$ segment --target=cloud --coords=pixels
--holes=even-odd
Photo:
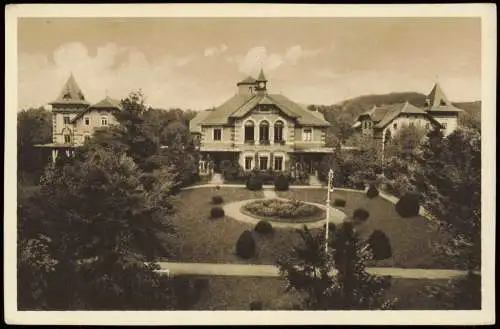
[[[266,71],[273,71],[285,65],[295,66],[302,58],[309,57],[313,57],[319,54],[320,50],[305,50],[298,44],[287,49],[282,53],[274,53],[268,52],[267,48],[263,46],[259,46],[249,49],[247,53],[243,56],[239,55],[239,56],[228,57],[226,61],[238,63],[238,68],[240,72],[247,74],[255,74],[261,67]]]
[[[71,73],[72,73],[87,99],[91,102],[97,102],[105,96],[106,90],[110,96],[120,99],[125,97],[133,90],[142,89],[146,96],[149,104],[158,107],[164,107],[201,108],[203,100],[194,96],[202,94],[203,88],[199,75],[188,73],[187,65],[195,60],[195,55],[173,56],[166,54],[154,59],[148,59],[145,54],[132,47],[123,47],[110,43],[97,48],[95,54],[91,54],[88,48],[81,43],[76,42],[65,44],[54,50],[53,54],[27,53],[19,54],[18,79],[18,92],[19,108],[36,107],[46,104],[56,98]]]
[[[213,47],[209,47],[204,50],[204,55],[207,57],[214,56],[221,53],[225,52],[228,48],[227,45],[223,44],[219,45],[221,46]]]

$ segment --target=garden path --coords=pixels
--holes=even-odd
[[[225,182],[224,181],[221,174],[217,173],[214,173],[211,179],[210,184],[217,185],[221,185]]]
[[[274,199],[279,198],[274,190],[275,189],[268,188],[264,188],[263,190],[264,198],[269,199]]]
[[[173,275],[189,275],[224,276],[249,277],[280,277],[278,266],[270,265],[235,264],[213,263],[189,263],[167,262],[159,262],[160,268],[157,272],[162,274]],[[467,271],[439,269],[396,268],[384,267],[368,267],[366,271],[374,275],[391,276],[395,278],[416,279],[438,279],[436,280],[450,279],[466,275]]]

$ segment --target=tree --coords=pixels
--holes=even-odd
[[[37,150],[34,146],[37,144],[41,144],[50,143],[52,139],[52,116],[50,112],[41,107],[39,108],[33,108],[19,112],[17,116],[18,148],[18,169],[20,174],[22,175],[26,173],[38,175],[42,173],[43,165],[39,160],[39,153],[42,150]]]
[[[423,146],[423,151],[418,160],[419,164],[416,180],[418,189],[422,194],[423,206],[431,215],[437,219],[446,233],[451,236],[449,243],[440,246],[439,251],[444,252],[446,260],[473,270],[480,269],[481,249],[480,224],[481,220],[481,136],[479,131],[472,129],[459,129],[443,139],[441,132],[431,132]]]
[[[153,273],[154,265],[144,265],[169,255],[169,247],[159,235],[171,232],[172,228],[168,218],[171,213],[168,170],[158,173],[160,177],[147,192],[140,181],[140,173],[132,160],[123,153],[115,154],[108,150],[98,149],[79,154],[72,163],[60,166],[49,165],[42,180],[40,192],[32,197],[19,211],[20,256],[19,277],[20,305],[24,307],[36,306],[47,309],[139,309],[149,308],[164,309],[173,306],[173,295],[169,279]],[[71,289],[67,289],[66,282],[72,282]]]
[[[306,227],[299,233],[302,239],[302,244],[294,247],[290,255],[278,261],[281,275],[287,280],[288,289],[292,289],[304,295],[303,308],[310,310],[346,309],[351,310],[374,309],[388,309],[394,307],[395,300],[385,300],[384,295],[385,290],[390,286],[390,277],[377,277],[366,272],[364,263],[371,259],[369,248],[363,245],[355,233],[351,224],[343,223],[339,228],[331,231],[331,238],[328,242],[328,254],[324,248],[324,231],[314,236]]]

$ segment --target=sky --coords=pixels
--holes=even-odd
[[[236,93],[236,83],[249,75],[256,77],[262,67],[267,76],[269,93],[281,93],[301,104],[333,104],[359,95],[407,91],[414,91],[428,94],[437,80],[451,101],[479,101],[481,94],[481,27],[479,18],[428,18],[130,18],[21,18],[18,22],[18,93],[19,109],[42,106],[56,99],[68,77],[72,73],[89,102],[97,102],[107,95],[117,99],[125,98],[131,91],[142,89],[150,106],[166,109],[176,107],[185,109],[202,110],[219,105]]]

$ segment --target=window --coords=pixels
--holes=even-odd
[[[252,165],[253,157],[249,156],[247,157],[245,157],[245,170],[250,170],[252,169]]]
[[[442,106],[445,106],[446,105],[446,101],[442,99],[440,102],[441,107]]]
[[[415,126],[414,122],[410,122],[409,126],[413,128]]]
[[[266,157],[260,157],[260,161],[259,166],[260,170],[267,170],[268,168],[268,158]]]
[[[442,123],[442,126],[445,130],[447,127],[447,123]]]
[[[312,128],[305,128],[303,131],[303,140],[306,141],[312,141]]]
[[[108,124],[108,120],[106,116],[102,116],[101,119],[101,126],[107,126]]]
[[[270,107],[265,105],[261,105],[259,108],[259,111],[264,112],[266,112],[270,111]]]
[[[66,144],[71,142],[71,136],[69,135],[64,135],[64,143],[66,143]]]
[[[90,126],[90,118],[88,117],[84,117],[84,124],[88,126],[89,124]]]
[[[221,141],[222,139],[222,130],[219,128],[214,128],[213,133],[213,139],[216,141]]]
[[[283,169],[283,158],[281,157],[275,157],[274,160],[274,170],[278,171],[282,171]]]
[[[263,121],[260,123],[259,130],[259,134],[260,142],[264,144],[268,143],[269,141],[269,124],[267,121]]]
[[[245,142],[253,142],[254,140],[254,124],[252,121],[248,121],[245,123],[244,134]]]
[[[394,123],[393,126],[394,129],[397,129],[397,123]]]
[[[428,123],[426,123],[425,126],[426,129],[429,129],[430,128],[430,124]]]
[[[65,116],[63,117],[64,123],[65,124],[70,124],[70,116]]]
[[[90,136],[89,135],[85,135],[84,137],[84,141],[89,141],[90,140]]]
[[[274,141],[277,142],[282,142],[283,140],[283,122],[279,121],[277,121],[274,125]]]

